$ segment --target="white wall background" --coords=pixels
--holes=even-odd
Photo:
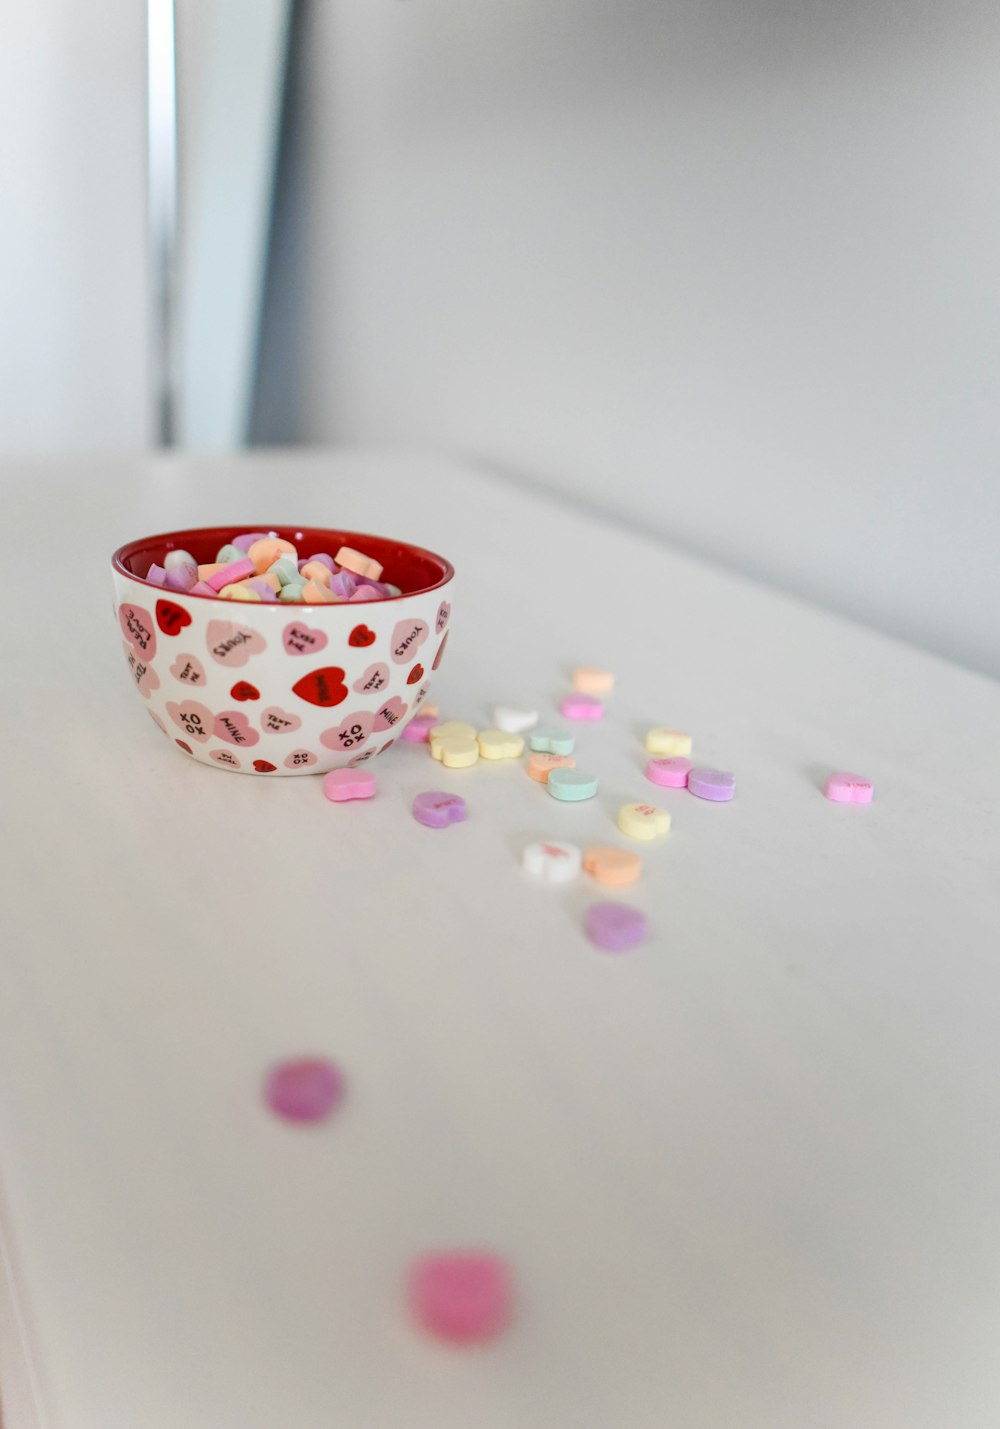
[[[469,451],[512,473],[541,480],[727,562],[998,675],[1000,590],[997,586],[1000,202],[1000,11],[993,0],[453,0],[321,0],[308,8],[300,202],[284,230],[303,304],[299,350],[268,356],[268,370],[289,375],[285,399],[295,435],[313,441],[413,441]]]
[[[150,415],[146,376],[147,298],[145,242],[145,5],[111,0],[0,0],[0,450],[9,455],[140,446],[148,440]]]

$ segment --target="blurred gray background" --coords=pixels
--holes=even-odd
[[[1000,8],[980,0],[526,0],[177,0],[178,234],[170,287],[169,371],[178,445],[224,450],[250,443],[387,445],[465,454],[516,482],[533,482],[997,677],[1000,673],[998,416],[1000,205]],[[153,381],[164,343],[148,238],[147,10],[106,0],[0,0],[0,126],[4,178],[0,238],[0,458],[153,447],[162,439]]]

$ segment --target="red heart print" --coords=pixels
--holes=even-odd
[[[156,621],[161,631],[167,636],[177,636],[183,628],[191,624],[191,617],[187,610],[171,601],[161,599],[156,602],[155,611]]]
[[[253,761],[253,767],[256,772],[263,773],[275,772],[276,766],[268,761],[261,759],[257,759]]]
[[[418,663],[413,668],[407,677],[406,684],[411,685],[417,683],[424,677],[424,668]]]
[[[330,707],[338,705],[347,697],[348,690],[344,682],[344,669],[337,667],[323,667],[304,676],[292,688],[293,693],[308,703],[322,707]]]
[[[364,648],[373,644],[376,638],[375,633],[369,629],[366,625],[362,624],[355,627],[352,631],[349,637],[349,645],[358,648]]]
[[[436,671],[440,665],[448,639],[448,632],[446,632],[436,652],[432,665],[432,671]]]
[[[260,693],[258,689],[247,681],[238,681],[231,689],[230,693],[231,697],[238,702],[255,701],[260,699]]]
[[[175,740],[175,742],[182,750],[191,755],[192,751],[189,745],[180,739]]]

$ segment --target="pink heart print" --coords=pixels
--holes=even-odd
[[[388,684],[390,672],[388,666],[383,663],[377,663],[368,667],[364,673],[352,686],[355,692],[362,693],[368,693],[380,690]]]
[[[450,615],[451,607],[449,602],[443,601],[439,607],[435,621],[435,630],[438,635],[443,631],[448,622]]]
[[[327,748],[338,750],[350,750],[355,749],[365,742],[372,732],[374,721],[372,714],[366,711],[361,711],[347,716],[339,727],[329,729],[321,733],[320,742]]]
[[[317,763],[317,755],[311,751],[299,748],[290,753],[283,762],[286,768],[308,767]]]
[[[167,711],[171,719],[177,724],[192,738],[202,743],[207,741],[212,734],[215,716],[205,706],[196,701],[188,701],[183,704],[168,702]]]
[[[266,733],[280,734],[292,732],[300,728],[302,721],[298,716],[291,712],[287,712],[279,707],[273,706],[264,710],[260,717],[261,729]]]
[[[398,664],[407,663],[413,659],[418,649],[428,637],[429,629],[426,622],[412,619],[399,622],[394,628],[390,643],[393,662]]]
[[[282,637],[285,652],[291,655],[307,655],[316,654],[328,645],[328,637],[323,631],[310,628],[301,622],[297,621],[285,627]]]
[[[148,699],[152,690],[158,689],[160,685],[160,680],[154,669],[146,663],[138,659],[133,651],[126,643],[122,648],[140,693],[144,698]]]
[[[404,716],[409,706],[398,696],[394,696],[383,704],[375,715],[373,730],[382,730],[394,727]]]
[[[119,609],[119,623],[126,640],[137,657],[149,663],[156,655],[156,633],[150,613],[146,610],[126,602]]]
[[[205,673],[203,665],[196,656],[189,654],[180,654],[170,668],[170,672],[177,680],[190,686],[202,686],[205,682]]]
[[[228,750],[221,750],[217,749],[210,752],[210,758],[224,766],[238,769],[242,767],[240,761],[235,754]]]
[[[252,654],[261,653],[266,649],[266,642],[261,634],[237,623],[218,620],[208,622],[206,637],[209,652],[214,660],[230,668],[244,666]]]
[[[259,742],[260,736],[250,725],[247,715],[241,711],[225,711],[216,716],[214,723],[214,732],[217,737],[237,746],[250,747]]]

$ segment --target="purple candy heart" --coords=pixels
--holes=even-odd
[[[428,791],[415,796],[412,810],[414,819],[428,827],[443,828],[450,824],[464,821],[468,815],[465,800],[460,796],[440,791]]]
[[[648,933],[648,921],[640,910],[620,903],[606,902],[592,905],[586,912],[584,925],[587,936],[599,947],[607,951],[623,951],[633,948],[644,941]]]
[[[690,792],[703,799],[715,802],[723,802],[731,800],[735,793],[735,776],[731,772],[705,768],[693,768],[689,772],[687,786]]]

